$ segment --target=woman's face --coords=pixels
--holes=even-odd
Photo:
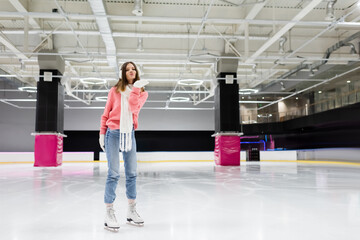
[[[133,84],[134,80],[136,77],[136,69],[134,65],[130,63],[128,65],[127,63],[126,70],[126,77],[129,84]]]

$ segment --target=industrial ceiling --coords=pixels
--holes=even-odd
[[[32,92],[39,78],[38,57],[43,54],[57,55],[64,59],[66,66],[62,82],[66,89],[65,109],[103,109],[109,88],[117,82],[119,74],[119,66],[126,61],[132,61],[136,63],[141,73],[141,78],[150,82],[146,88],[150,97],[144,108],[150,109],[197,110],[213,110],[213,96],[219,70],[217,66],[219,62],[225,59],[235,60],[237,64],[237,79],[242,97],[239,104],[262,103],[263,107],[285,98],[290,98],[319,87],[323,84],[338,80],[344,74],[359,72],[360,5],[358,0],[177,0],[137,0],[133,1],[105,0],[0,0],[0,104],[7,104],[17,108],[35,108],[36,95]],[[325,65],[329,73],[334,66],[334,74],[323,74]]]

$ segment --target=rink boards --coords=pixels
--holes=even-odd
[[[300,160],[317,161],[332,161],[355,162],[360,162],[360,149],[352,148],[343,148],[339,149],[319,149],[297,150],[267,151],[260,151],[260,161],[296,161]],[[184,151],[178,152],[170,151],[168,152],[157,151],[153,152],[137,152],[138,162],[180,162],[184,161],[189,162],[214,161],[214,153],[211,151],[196,151],[198,152]],[[0,163],[25,163],[34,162],[34,152],[0,152]],[[94,152],[63,152],[63,162],[83,162],[94,161],[94,156]],[[106,161],[106,154],[103,152],[99,152],[99,159],[95,159],[95,160]],[[241,150],[240,157],[241,161],[245,161],[247,152]],[[119,152],[120,160],[122,160],[122,156]]]

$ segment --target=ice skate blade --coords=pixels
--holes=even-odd
[[[111,227],[107,226],[106,222],[104,228],[105,229],[112,232],[118,232],[120,228],[121,227]]]
[[[131,220],[127,220],[127,224],[138,227],[143,227],[144,225],[144,223],[136,223]]]

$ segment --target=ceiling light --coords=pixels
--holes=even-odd
[[[321,92],[323,91],[318,91],[319,94],[323,93]]]
[[[100,97],[95,97],[95,100],[100,101],[107,101],[107,98],[109,97],[105,96],[98,96]]]
[[[348,79],[347,83],[351,83],[350,79],[349,81]]]
[[[190,98],[186,97],[172,97],[171,96],[170,101],[175,102],[187,102],[191,99]]]
[[[37,87],[32,87],[29,86],[25,87],[19,87],[18,89],[21,91],[25,91],[30,93],[34,93],[37,92]]]
[[[180,79],[177,83],[180,85],[191,86],[199,86],[203,84],[203,80],[191,79],[183,79],[181,81]]]
[[[80,79],[80,82],[84,83],[82,84],[94,85],[98,85],[105,84],[106,82],[106,80],[104,79],[89,77],[90,78],[86,78]]]
[[[258,89],[240,89],[239,92],[239,94],[244,95],[252,94],[253,93],[257,93],[258,91]]]

